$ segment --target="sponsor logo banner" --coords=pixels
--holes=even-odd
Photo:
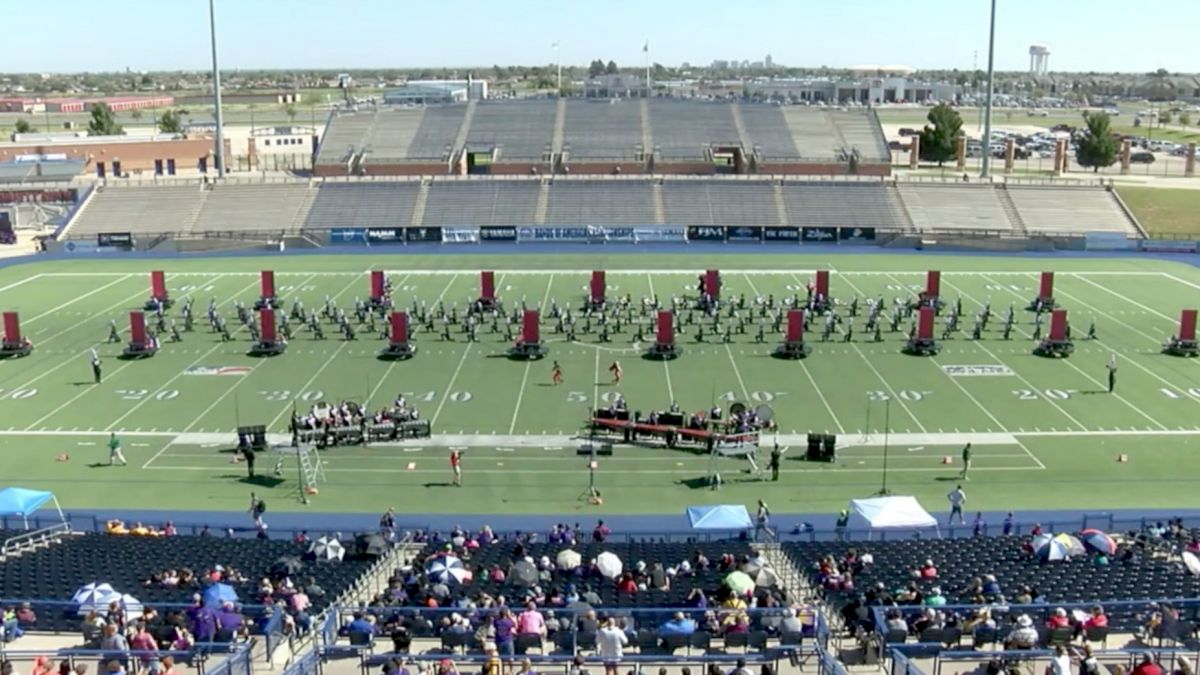
[[[844,242],[870,242],[875,240],[876,236],[876,230],[872,227],[841,227],[839,230],[839,241]]]
[[[366,234],[366,230],[361,228],[335,228],[330,231],[329,240],[331,244],[354,243],[364,243],[367,239]]]
[[[479,228],[479,241],[488,241],[513,242],[517,241],[517,228],[513,227],[489,226],[483,226]]]
[[[369,243],[384,244],[390,244],[403,243],[404,239],[404,232],[403,228],[367,228],[365,232],[366,239]]]
[[[470,227],[441,227],[442,243],[478,243],[480,240],[480,233],[478,228]]]
[[[183,374],[187,375],[208,376],[237,376],[249,374],[253,369],[249,366],[193,366],[186,369]]]
[[[526,242],[586,242],[596,238],[602,240],[603,236],[602,228],[594,228],[597,232],[593,233],[593,228],[585,227],[518,227],[517,237],[519,241]]]
[[[1140,241],[1140,250],[1147,252],[1162,252],[1195,253],[1198,249],[1198,242],[1193,240],[1164,240],[1151,239]]]
[[[100,248],[95,242],[83,240],[68,240],[63,246],[63,250],[68,253],[91,253],[100,252]]]
[[[1136,250],[1138,246],[1137,240],[1128,239],[1123,233],[1117,232],[1086,232],[1085,239],[1086,250],[1105,251]]]
[[[780,227],[769,227],[763,228],[763,237],[764,241],[777,243],[782,242],[799,242],[801,237],[800,227],[786,226]]]
[[[711,241],[720,242],[725,241],[725,228],[718,226],[689,226],[686,230],[686,237],[688,241]]]
[[[634,227],[633,232],[634,240],[640,243],[645,242],[653,243],[658,242],[682,242],[687,240],[687,230],[682,227]]]
[[[409,228],[405,231],[406,235],[407,242],[434,243],[440,243],[442,239],[441,227],[418,227],[416,228]]]
[[[731,226],[726,228],[726,237],[728,242],[749,242],[762,241],[764,228],[759,226]]]
[[[941,366],[944,373],[949,376],[959,377],[970,376],[1010,376],[1014,374],[1008,366],[992,364],[993,365],[945,365]]]
[[[824,227],[811,226],[802,228],[802,241],[816,243],[836,243],[838,235],[838,228],[834,227]]]
[[[97,233],[97,247],[112,247],[124,250],[131,250],[133,245],[133,239],[131,233],[127,232],[113,232],[109,233]]]

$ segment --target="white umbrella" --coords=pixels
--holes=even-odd
[[[1185,551],[1182,555],[1182,558],[1185,565],[1190,573],[1196,576],[1200,576],[1200,559],[1194,553]]]
[[[777,574],[773,568],[764,566],[760,568],[754,576],[755,582],[758,587],[768,588],[776,585],[779,579]]]
[[[597,556],[596,561],[596,567],[602,576],[610,579],[618,577],[623,572],[623,563],[615,554],[606,551]]]
[[[336,538],[328,537],[322,537],[311,544],[309,551],[317,561],[339,561],[343,559],[345,554],[345,548]]]
[[[112,601],[121,599],[121,595],[109,583],[99,582],[92,582],[78,589],[72,597],[72,602],[79,605],[78,615],[83,616],[92,611],[99,612],[104,612]]]
[[[140,600],[129,594],[122,594],[119,601],[122,608],[125,612],[126,619],[130,620],[140,618],[143,614],[144,608]]]
[[[561,570],[572,570],[579,567],[582,562],[582,558],[581,554],[571,549],[564,549],[557,554],[556,559],[556,566]]]
[[[427,576],[437,582],[448,585],[455,584],[460,584],[470,580],[471,575],[461,560],[455,556],[442,556],[430,562],[426,570]]]

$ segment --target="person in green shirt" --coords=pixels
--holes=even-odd
[[[123,455],[121,448],[121,442],[113,432],[108,443],[109,451],[109,462],[110,466],[114,465],[118,462],[123,466],[127,465],[127,461]]]
[[[837,539],[840,541],[845,541],[850,515],[848,510],[844,509],[839,512],[839,515],[836,524]]]
[[[962,450],[961,457],[963,466],[960,475],[960,479],[965,480],[969,480],[968,473],[971,463],[972,443],[967,443]]]

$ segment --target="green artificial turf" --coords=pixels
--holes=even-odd
[[[1146,259],[1038,259],[1014,257],[705,255],[702,249],[691,255],[626,254],[473,256],[352,256],[40,262],[0,270],[0,309],[17,310],[36,349],[31,357],[0,362],[0,473],[8,484],[54,489],[66,507],[241,509],[245,501],[244,467],[231,464],[232,430],[239,424],[264,424],[281,433],[295,404],[302,411],[314,401],[365,400],[375,409],[404,392],[434,424],[435,437],[418,443],[333,449],[324,453],[326,481],[308,508],[292,501],[295,468],[257,488],[275,493],[271,507],[370,512],[385,503],[413,512],[677,512],[687,503],[768,501],[779,511],[829,511],[878,489],[886,451],[891,490],[915,495],[937,510],[956,479],[958,453],[967,434],[977,434],[970,503],[980,508],[1062,508],[1195,507],[1200,499],[1188,486],[1200,463],[1200,362],[1160,355],[1160,343],[1176,331],[1180,307],[1200,305],[1200,272],[1184,265]],[[509,304],[579,306],[592,269],[607,269],[611,296],[693,296],[699,269],[722,268],[725,298],[801,295],[815,268],[832,268],[832,293],[838,300],[908,297],[923,287],[925,269],[941,269],[943,297],[964,303],[962,328],[935,358],[910,357],[900,352],[908,325],[874,343],[856,318],[853,342],[820,342],[818,320],[808,337],[814,352],[804,361],[778,361],[768,355],[782,336],[767,331],[765,345],[754,342],[755,327],[726,344],[694,341],[695,325],[683,327],[683,357],[670,363],[644,361],[627,328],[602,345],[593,333],[568,344],[544,322],[550,358],[526,364],[505,359],[506,338],[485,326],[478,344],[417,330],[417,358],[391,364],[374,358],[384,341],[361,332],[355,342],[342,342],[328,325],[323,343],[300,330],[283,357],[250,359],[244,332],[225,344],[208,331],[202,315],[211,297],[230,315],[234,299],[249,304],[258,296],[258,269],[275,269],[279,294],[317,308],[327,294],[345,309],[368,292],[368,269],[388,269],[398,305],[442,302],[461,311],[478,293],[479,269],[495,269],[500,295]],[[638,410],[665,409],[674,399],[688,412],[735,401],[771,407],[789,447],[780,483],[753,481],[741,459],[717,460],[726,484],[717,492],[703,486],[712,460],[698,451],[622,447],[599,463],[596,480],[606,502],[597,508],[577,499],[589,484],[585,458],[574,454],[587,409],[619,392]],[[196,297],[197,330],[144,361],[119,362],[120,345],[104,344],[110,318],[125,326],[127,313],[147,299],[150,269],[165,269],[172,295]],[[1069,311],[1078,343],[1072,358],[1052,362],[1032,355],[1032,315],[1022,309],[1034,295],[1041,269],[1056,270],[1056,299]],[[974,313],[987,301],[998,315],[1014,303],[1020,321],[1011,341],[1001,339],[997,317],[979,343],[968,339]],[[798,438],[811,431],[836,433],[846,446],[833,464],[804,463]],[[464,436],[495,436],[465,451],[466,487],[449,488],[448,448]],[[109,430],[121,434],[131,466],[108,468],[104,439]],[[94,346],[105,359],[105,382],[93,386],[87,355]],[[947,375],[947,366],[1004,366],[994,375]],[[248,375],[187,374],[196,367],[247,366]],[[1119,367],[1116,394],[1103,393],[1107,363],[1114,353]],[[606,367],[616,359],[624,366],[623,383],[614,386]],[[550,384],[550,361],[563,365],[565,383]],[[1094,318],[1100,340],[1081,339]]]

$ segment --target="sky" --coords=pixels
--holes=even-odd
[[[770,53],[776,63],[806,67],[899,64],[925,69],[986,69],[989,0],[575,0],[215,0],[221,69],[300,69],[458,67],[554,63],[557,40],[563,64],[586,64],[596,58],[641,66],[643,46],[648,40],[651,60],[667,65],[708,64],[715,59],[758,61]],[[59,0],[45,13],[24,2],[19,19],[10,11],[0,54],[0,72],[39,72],[197,70],[210,67],[208,0]],[[1144,5],[1128,0],[998,0],[996,69],[1027,70],[1029,45],[1039,43],[1051,46],[1050,68],[1055,71],[1200,72],[1200,0],[1160,0]],[[16,1],[0,0],[0,9]]]

